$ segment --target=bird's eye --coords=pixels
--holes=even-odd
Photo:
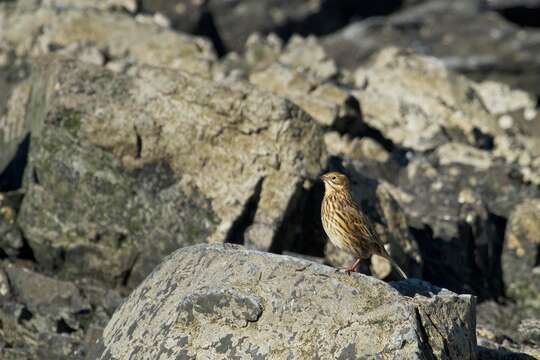
[[[336,176],[332,176],[332,180],[336,180]]]

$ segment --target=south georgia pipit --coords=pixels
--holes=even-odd
[[[350,190],[348,178],[344,174],[334,171],[324,174],[321,178],[325,187],[325,192],[321,207],[321,218],[323,227],[330,241],[337,247],[348,252],[354,256],[356,260],[349,268],[341,269],[349,274],[352,272],[356,272],[361,260],[366,259],[375,254],[387,259],[398,271],[406,280],[407,276],[403,270],[398,266],[385,249],[383,244],[376,232],[372,223],[362,212],[352,197]]]

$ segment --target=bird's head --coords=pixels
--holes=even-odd
[[[325,190],[327,193],[331,191],[339,191],[348,190],[349,181],[345,174],[333,171],[325,174],[320,177],[323,182],[325,186]]]

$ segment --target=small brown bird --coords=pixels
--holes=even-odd
[[[407,278],[406,274],[392,259],[384,247],[370,221],[360,210],[352,198],[349,187],[349,182],[346,176],[338,172],[329,172],[320,177],[325,186],[325,193],[321,207],[321,218],[323,227],[331,242],[336,246],[341,249],[349,252],[355,256],[356,260],[352,266],[343,270],[348,273],[357,271],[357,268],[361,260],[369,257],[374,254],[384,257],[397,269],[404,278]]]

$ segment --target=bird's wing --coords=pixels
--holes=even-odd
[[[354,203],[347,203],[344,207],[343,211],[347,214],[347,217],[352,228],[355,234],[363,241],[369,242],[380,243],[379,237],[374,228],[371,222]]]

